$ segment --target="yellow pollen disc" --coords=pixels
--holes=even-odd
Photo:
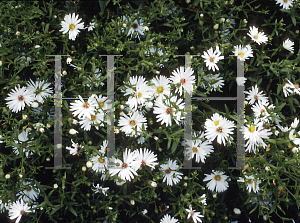
[[[88,107],[89,109],[89,103],[87,102],[83,104],[83,107],[87,109]]]
[[[221,176],[220,175],[216,175],[215,177],[214,175],[214,178],[216,181],[220,181],[221,180]]]
[[[257,34],[253,36],[254,39],[258,39],[258,34]]]
[[[222,133],[222,127],[218,127],[216,131],[220,133]]]
[[[215,122],[214,123],[216,127],[219,123],[219,121],[217,121]]]
[[[137,123],[133,120],[132,120],[129,122],[131,126],[135,126],[136,124]]]
[[[98,161],[101,163],[104,163],[105,159],[102,159],[101,157],[99,159],[98,157]]]
[[[250,132],[252,132],[256,129],[255,128],[254,126],[250,126],[249,129]]]
[[[142,93],[139,92],[136,97],[138,98],[142,97]]]
[[[198,152],[198,149],[195,147],[193,147],[192,150],[195,154],[196,153]]]
[[[240,52],[238,55],[238,56],[243,57],[244,55],[244,53]]]
[[[299,85],[297,84],[296,84],[293,86],[297,89],[299,89]]]
[[[102,108],[104,105],[104,103],[103,102],[99,102],[99,106]]]
[[[289,1],[287,0],[283,0],[284,3],[287,3]]]
[[[292,135],[293,139],[295,139],[295,135]]]
[[[265,109],[263,109],[262,108],[261,113],[265,112]]]
[[[96,116],[95,115],[91,115],[91,117],[90,121],[95,121],[96,120]]]
[[[216,81],[216,79],[212,79],[211,82],[212,83]]]
[[[214,57],[210,57],[210,62],[214,62],[215,58]]]
[[[159,93],[162,93],[164,90],[165,89],[161,86],[160,85],[157,89],[158,94]]]
[[[185,84],[185,79],[181,79],[180,82],[182,85]]]
[[[251,179],[247,180],[248,185],[249,184],[252,184],[254,182],[252,181],[254,180]]]
[[[18,100],[21,101],[25,100],[24,99],[24,98],[21,94],[19,97],[18,95]]]
[[[75,25],[74,24],[70,24],[69,27],[70,30],[73,31],[75,27]]]

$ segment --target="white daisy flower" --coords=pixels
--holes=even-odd
[[[152,169],[154,169],[157,164],[158,166],[157,159],[157,155],[153,153],[155,152],[149,150],[145,148],[143,151],[140,147],[140,151],[136,150],[136,152],[138,155],[136,159],[136,160],[140,162],[141,166],[145,166],[146,165],[150,167]]]
[[[287,97],[294,92],[293,91],[293,90],[290,89],[291,87],[289,83],[285,83],[285,85],[283,87],[283,92],[285,97]]]
[[[93,164],[92,169],[96,172],[100,173],[104,173],[106,171],[104,170],[108,168],[108,161],[106,157],[102,155],[99,155],[92,157],[91,161],[93,162]]]
[[[126,104],[130,106],[130,108],[136,109],[138,104],[144,105],[147,99],[150,99],[153,95],[152,91],[152,87],[151,87],[147,85],[147,81],[145,81],[145,78],[140,76],[139,77],[135,76],[134,77],[130,77],[129,84],[133,86],[131,87],[124,86],[126,87],[126,92],[123,96],[130,95],[130,96]]]
[[[234,49],[236,50],[233,51],[234,55],[238,57],[241,61],[244,61],[250,57],[253,57],[253,53],[252,49],[250,45],[245,46],[247,47],[242,47],[242,45],[236,45],[238,46],[234,46]]]
[[[51,86],[50,85],[50,83],[45,83],[45,81],[43,80],[39,81],[38,79],[35,83],[30,79],[31,80],[27,83],[28,89],[29,89],[34,92],[36,96],[35,97],[35,101],[36,99],[39,103],[43,103],[45,98],[51,96],[52,89],[47,87]]]
[[[113,105],[110,102],[110,100],[107,100],[107,97],[103,96],[100,94],[98,97],[96,94],[95,99],[97,103],[98,104],[96,108],[100,109],[104,111],[106,111],[111,108],[112,108]]]
[[[172,218],[169,214],[166,214],[161,220],[160,218],[160,223],[178,223],[179,222],[177,218],[176,220],[173,216]]]
[[[71,155],[76,155],[80,149],[84,147],[85,146],[80,145],[77,143],[75,144],[71,138],[72,146],[73,147],[66,147],[67,151],[68,149]]]
[[[137,134],[140,134],[142,130],[142,126],[144,125],[144,128],[146,131],[147,127],[147,119],[141,114],[137,111],[136,110],[133,114],[128,117],[125,113],[124,116],[125,117],[120,117],[119,123],[118,126],[123,126],[119,129],[124,132],[126,133],[124,134],[131,134],[136,128]]]
[[[141,18],[139,21],[136,19],[132,22],[131,23],[131,18],[126,18],[126,16],[123,16],[121,21],[125,22],[125,24],[127,23],[131,24],[131,27],[128,32],[127,36],[131,36],[132,38],[132,34],[135,33],[136,33],[135,39],[136,38],[138,38],[140,41],[140,39],[144,34],[144,26],[143,21]]]
[[[294,41],[293,43],[290,39],[289,41],[289,38],[287,39],[283,42],[283,46],[286,50],[291,51],[295,50],[294,49],[293,45],[294,47]]]
[[[93,85],[96,87],[98,87],[100,83],[101,87],[102,85],[103,87],[104,83],[100,81],[101,74],[102,74],[100,69],[99,68],[95,68],[94,74],[93,75],[88,77],[89,82],[90,80],[90,85],[89,83],[85,85],[87,85],[90,89]]]
[[[216,51],[214,52],[212,47],[206,52],[203,53],[205,54],[200,56],[205,59],[206,66],[208,67],[208,71],[209,70],[213,69],[211,70],[215,71],[215,69],[219,70],[218,66],[216,64],[219,60],[224,59],[224,56],[220,56],[221,54],[221,52],[219,50],[219,46],[216,46]]]
[[[187,218],[188,220],[191,216],[194,223],[201,222],[203,221],[199,218],[202,217],[204,217],[200,212],[196,212],[196,210],[193,210],[191,205],[190,204],[189,209],[184,209],[189,213]]]
[[[295,129],[295,127],[296,129],[299,123],[299,118],[298,120],[297,116],[291,124],[291,127]]]
[[[160,75],[159,78],[157,76],[150,81],[155,85],[152,86],[153,90],[153,94],[156,93],[158,94],[158,97],[162,97],[165,98],[164,94],[165,95],[169,96],[170,94],[170,83],[169,79],[162,75]]]
[[[238,178],[240,179],[236,181],[239,182],[246,182],[247,184],[247,189],[249,193],[252,191],[255,193],[259,191],[259,183],[262,182],[258,179],[256,180],[255,181],[254,176],[250,175],[252,176],[245,176],[247,175],[243,176],[246,178],[240,177]]]
[[[207,205],[206,200],[206,194],[204,194],[199,198],[201,199],[201,203],[205,205]]]
[[[241,214],[241,213],[240,209],[236,208],[235,209],[234,207],[233,212],[237,215]]]
[[[16,218],[15,223],[19,223],[22,217],[25,213],[27,213],[32,212],[29,209],[28,205],[25,203],[24,203],[22,199],[20,199],[13,203],[9,208],[9,218],[12,220]]]
[[[237,77],[236,80],[238,86],[244,86],[245,82],[246,82],[247,78],[243,77]]]
[[[29,106],[34,101],[35,97],[35,96],[32,90],[29,89],[24,86],[21,89],[19,85],[17,86],[19,87],[15,86],[15,89],[12,89],[8,96],[5,100],[7,100],[6,104],[8,105],[9,109],[16,113],[24,109],[25,108],[25,104]]]
[[[175,120],[176,124],[179,124],[179,121],[185,117],[181,117],[181,112],[184,108],[185,104],[180,102],[184,101],[180,98],[178,100],[176,96],[174,96],[170,99],[165,100],[165,103],[161,98],[157,98],[155,102],[155,106],[152,108],[154,109],[153,113],[156,114],[158,119],[157,122],[160,122],[161,120],[161,125],[166,124],[166,128],[167,127],[172,125],[172,118]],[[171,102],[176,104],[177,105],[179,109],[178,110],[174,107],[171,104]],[[173,117],[171,117],[171,113],[172,115]]]
[[[83,117],[87,117],[89,118],[92,116],[90,115],[95,115],[95,111],[97,104],[96,100],[95,99],[96,94],[94,94],[87,100],[89,101],[85,102],[84,101],[80,95],[79,96],[80,100],[77,100],[73,103],[69,103],[71,104],[70,109],[70,111],[74,111],[73,112],[74,117],[78,115],[79,118]]]
[[[177,184],[182,178],[181,174],[182,176],[183,174],[174,170],[176,170],[179,168],[179,164],[178,166],[176,159],[175,161],[172,161],[169,157],[168,163],[166,164],[161,164],[161,168],[160,169],[163,173],[163,181],[164,183],[167,179],[167,185],[173,186],[173,184]]]
[[[65,21],[61,21],[62,28],[58,31],[64,32],[62,33],[65,34],[68,32],[69,32],[69,39],[75,41],[75,39],[77,35],[80,31],[79,29],[84,29],[84,22],[80,23],[80,21],[83,19],[78,19],[79,14],[78,16],[77,14],[76,17],[74,12],[72,15],[70,14],[65,15],[64,20]]]
[[[151,47],[150,47],[146,55],[147,56],[151,56],[151,54],[154,58],[158,58],[156,57],[161,58],[163,58],[161,57],[168,54],[164,53],[162,49],[161,48]],[[164,64],[161,62],[165,62],[169,61],[169,58],[167,58],[163,60],[161,59],[160,60],[160,62],[158,62],[159,67],[162,68],[164,67]]]
[[[88,26],[84,28],[89,30],[87,31],[91,31],[95,28],[94,24],[95,26],[95,22],[92,23],[91,21],[89,25],[86,25]]]
[[[293,90],[294,93],[300,95],[300,91],[299,84],[295,83],[297,84],[293,84],[291,81],[287,80],[289,85],[287,86],[292,90]]]
[[[116,157],[111,158],[111,162],[115,163],[115,166],[108,169],[111,176],[118,174],[118,178],[119,177],[123,180],[125,180],[132,181],[130,180],[134,178],[134,175],[138,175],[136,171],[140,166],[140,162],[135,160],[136,159],[138,154],[137,154],[134,152],[132,152],[126,148],[125,152],[123,154],[123,162],[119,159],[114,158]],[[118,163],[119,165],[116,164]]]
[[[175,69],[172,73],[173,76],[170,77],[170,80],[172,80],[173,84],[177,84],[179,85],[178,89],[177,87],[175,93],[179,92],[180,97],[181,96],[183,92],[183,89],[189,93],[190,94],[192,94],[193,90],[193,83],[195,83],[195,76],[193,76],[194,71],[193,69],[189,67],[184,71],[184,67],[182,65],[179,69],[178,67],[176,71]]]
[[[257,119],[255,119],[253,124],[252,125],[246,124],[246,127],[244,126],[241,127],[240,131],[242,131],[244,135],[245,140],[248,140],[245,146],[246,148],[247,146],[246,152],[251,152],[252,150],[255,154],[257,146],[261,146],[265,149],[267,145],[265,144],[263,139],[268,139],[271,134],[270,129],[267,129],[263,128],[263,122],[259,122],[259,120]]]
[[[0,140],[0,143],[3,143],[5,141]],[[2,134],[1,136],[0,134],[0,139],[3,138]]]
[[[206,176],[204,180],[202,181],[209,181],[206,186],[209,190],[214,191],[216,188],[216,192],[222,192],[226,190],[229,186],[227,181],[225,180],[229,177],[228,176],[223,174],[225,173],[221,171],[214,171],[213,169],[212,174],[205,174]]]
[[[271,104],[270,106],[269,103],[270,102],[265,102],[264,105],[261,101],[257,101],[257,103],[251,107],[252,111],[253,109],[254,115],[256,118],[260,118],[260,116],[262,120],[265,121],[270,122],[268,121],[272,120],[271,116],[270,115],[265,107],[267,107],[269,109],[274,109],[275,107],[275,106]]]
[[[208,87],[211,88],[210,91],[214,91],[219,90],[224,86],[224,81],[222,76],[219,75],[221,74],[209,74],[205,76],[202,77],[208,82]],[[207,88],[205,84],[203,83],[202,85],[205,90]]]
[[[34,151],[35,150],[31,150],[27,149],[30,145],[31,147],[31,141],[27,141],[29,140],[28,136],[28,132],[26,128],[25,130],[21,132],[18,136],[18,139],[19,141],[15,140],[14,141],[17,145],[20,142],[22,143],[23,152],[28,159],[29,155],[32,155]],[[16,155],[19,155],[19,150],[18,148],[13,146],[13,150]]]
[[[92,187],[92,190],[96,193],[102,193],[107,196],[107,190],[109,190],[109,187],[104,187],[104,188],[98,184],[95,186],[93,183],[94,190]]]
[[[258,32],[258,28],[255,27],[255,26],[251,26],[253,27],[250,27],[250,29],[249,33],[246,34],[251,37],[251,39],[260,45],[262,43],[266,43],[268,41],[268,37],[263,33],[265,32]]]
[[[30,182],[23,182],[24,187],[26,188],[25,190],[20,192],[15,195],[17,196],[21,196],[18,198],[22,198],[24,202],[35,202],[38,197],[40,192],[39,188],[35,187],[37,186],[35,185],[32,186]]]
[[[104,120],[104,113],[101,109],[100,112],[94,115],[91,115],[89,119],[88,117],[80,118],[82,119],[78,122],[81,124],[81,128],[82,128],[86,131],[90,131],[92,124],[98,125],[99,124],[101,125],[99,126],[104,126],[103,122]],[[98,130],[99,130],[99,127],[97,126],[94,127]]]
[[[291,6],[292,8],[294,0],[276,0],[276,3],[283,7],[283,9],[290,9]]]
[[[252,90],[249,90],[249,92],[246,92],[244,93],[249,95],[246,98],[246,100],[250,100],[249,103],[251,105],[255,103],[255,101],[261,101],[263,105],[264,104],[267,102],[268,102],[268,98],[263,95],[265,94],[261,91],[262,92],[258,92],[258,88],[256,84],[254,88],[252,85]]]
[[[126,181],[119,178],[118,178],[114,180],[117,185],[120,186],[122,186],[125,182],[126,184]]]
[[[196,156],[196,162],[200,163],[200,159],[204,164],[206,157],[206,155],[210,154],[214,149],[212,145],[211,145],[209,141],[204,141],[204,142],[199,138],[203,138],[204,136],[204,132],[202,132],[198,139],[194,140],[186,140],[187,145],[188,145],[187,149],[186,154],[189,158],[189,160]]]
[[[209,142],[213,141],[217,136],[217,142],[221,145],[223,141],[224,146],[226,145],[225,140],[226,138],[227,140],[230,135],[228,134],[233,134],[233,130],[235,126],[233,122],[223,118],[216,113],[215,113],[212,118],[213,119],[206,119],[205,126],[206,132],[205,130],[205,135]]]

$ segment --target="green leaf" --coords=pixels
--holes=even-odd
[[[76,212],[72,206],[68,206],[70,211],[77,217],[77,213]]]
[[[46,24],[45,31],[45,33],[48,33],[49,28],[49,24]]]
[[[174,139],[171,150],[172,155],[175,151],[178,145],[178,141],[177,143]]]
[[[167,149],[169,149],[171,145],[171,141],[172,141],[170,137],[168,140]]]
[[[294,16],[291,16],[292,22],[295,27],[296,25],[296,20]]]

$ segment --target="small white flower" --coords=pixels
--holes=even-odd
[[[247,78],[243,77],[238,77],[237,76],[236,81],[239,87],[240,86],[244,86],[245,82],[246,82]]]
[[[134,200],[130,200],[131,205],[135,205],[135,201]]]
[[[5,177],[5,179],[10,179],[11,175],[10,174],[6,174]]]
[[[274,133],[276,137],[277,135],[278,137],[279,132],[277,129]]]
[[[154,136],[154,138],[156,141],[160,139],[156,136]]]
[[[255,181],[254,176],[250,175],[252,176],[245,176],[245,178],[240,177],[238,181],[237,179],[237,182],[246,182],[247,184],[247,188],[248,192],[254,191],[253,192],[255,193],[259,191],[259,183],[262,182],[258,179],[256,179]]]
[[[296,129],[299,123],[299,119],[296,117],[293,122],[292,121],[291,127],[295,129],[295,127]]]
[[[179,169],[179,165],[178,165],[176,160],[174,161],[172,161],[169,157],[168,163],[166,164],[162,164],[160,169],[163,173],[163,181],[164,183],[167,179],[167,185],[173,186],[173,184],[177,184],[182,178],[183,173],[182,173],[175,171],[175,170]]]
[[[42,127],[40,127],[39,130],[41,133],[44,133],[45,129]]]
[[[144,26],[143,29],[143,31],[148,31],[149,30],[148,26]]]
[[[23,114],[22,117],[22,119],[26,120],[28,116],[25,114]]]
[[[0,66],[4,65],[3,64],[3,63],[0,59]]]
[[[147,209],[144,209],[142,213],[143,213],[143,215],[147,214],[148,213]]]
[[[66,60],[67,64],[70,64],[72,62],[72,58],[70,57],[69,56]]]
[[[90,168],[94,165],[93,164],[91,161],[87,161],[86,164],[87,167]]]
[[[225,173],[221,171],[214,171],[213,169],[212,174],[205,174],[206,176],[204,180],[202,181],[209,181],[206,186],[209,190],[214,191],[216,188],[216,192],[222,192],[226,190],[229,186],[227,181],[225,180],[229,177],[228,176],[223,174]]]
[[[72,15],[70,14],[65,15],[64,20],[65,21],[61,21],[61,25],[62,27],[59,31],[64,33],[62,34],[66,34],[68,31],[69,33],[69,39],[75,41],[75,39],[77,35],[80,31],[79,29],[84,29],[84,25],[83,21],[82,23],[79,22],[83,19],[78,19],[79,14],[78,16],[77,14],[76,17],[74,12]]]
[[[236,208],[235,209],[234,207],[233,212],[237,215],[241,214],[241,213],[240,209]]]
[[[41,47],[39,46],[41,45],[35,45],[34,48],[36,48],[36,49]]]
[[[53,186],[54,189],[57,189],[58,187],[57,183],[56,185],[55,183]]]
[[[291,6],[292,8],[294,0],[276,0],[276,3],[283,7],[285,9],[290,9]]]
[[[290,39],[289,41],[289,38],[287,39],[283,42],[283,46],[286,50],[291,51],[295,50],[294,49],[293,45],[294,47],[294,41],[293,43]]]
[[[67,72],[64,70],[62,73],[63,76],[67,75]]]
[[[251,26],[253,27],[250,27],[250,29],[249,33],[246,34],[251,37],[251,39],[260,45],[262,43],[266,43],[268,41],[268,37],[263,33],[265,32],[258,32],[258,28],[255,27],[255,26]]]
[[[15,33],[18,37],[20,35],[20,31],[18,31]]]
[[[147,103],[146,104],[147,109],[148,108],[152,108],[153,107],[153,103],[151,101]]]
[[[193,210],[191,205],[190,204],[189,209],[184,209],[189,213],[187,218],[188,220],[191,216],[194,223],[200,222],[200,223],[203,221],[199,218],[201,217],[205,217],[199,212],[194,212],[197,210]]]
[[[31,105],[32,108],[38,108],[39,107],[39,103],[37,102],[33,102]]]
[[[221,52],[219,50],[219,46],[216,46],[216,51],[214,52],[212,47],[206,52],[203,53],[205,54],[200,56],[205,59],[206,66],[208,67],[208,71],[209,70],[213,69],[211,70],[215,71],[215,69],[219,70],[218,66],[216,64],[218,61],[224,59],[224,56],[220,56],[221,54]]]
[[[93,183],[93,187],[96,189],[91,189],[96,193],[102,193],[107,196],[107,190],[109,190],[109,187],[104,187],[104,188],[98,184],[95,186]]]
[[[173,217],[172,217],[168,214],[164,215],[164,216],[160,221],[160,223],[178,223],[178,220]]]
[[[236,50],[233,51],[234,55],[238,57],[241,61],[244,61],[250,57],[253,57],[253,53],[252,49],[250,45],[245,46],[247,47],[242,47],[242,45],[236,45],[238,46],[234,46],[234,49]]]
[[[157,187],[157,183],[155,181],[151,181],[150,186],[154,188]]]
[[[9,208],[9,218],[12,220],[16,218],[15,223],[19,223],[23,215],[24,214],[32,211],[29,210],[28,204],[25,204],[22,199],[20,199],[12,204]]]
[[[71,135],[77,134],[79,132],[74,129],[70,129],[69,132]]]
[[[173,77],[172,75],[170,78],[174,84],[178,84],[179,86],[176,90],[175,92],[179,92],[180,97],[184,92],[183,93],[183,89],[189,93],[187,94],[192,94],[193,90],[193,83],[195,83],[195,76],[193,75],[194,71],[193,69],[189,67],[185,70],[184,71],[184,67],[180,66],[182,67],[178,68],[172,72]]]
[[[296,154],[298,153],[299,149],[300,148],[294,147],[293,146],[292,152]]]
[[[82,166],[82,171],[86,172],[85,171],[87,170],[86,166]]]

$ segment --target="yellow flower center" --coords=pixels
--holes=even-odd
[[[254,182],[252,181],[254,180],[251,179],[247,180],[248,185],[249,184],[252,184]]]
[[[216,79],[212,79],[211,82],[212,83],[216,81]]]
[[[283,0],[284,3],[287,3],[289,1],[287,0]]]
[[[249,129],[250,132],[252,132],[256,129],[255,128],[254,126],[250,126]]]
[[[217,121],[215,122],[214,123],[216,127],[219,123],[219,121]]]
[[[70,24],[69,27],[69,28],[72,32],[75,28],[75,25],[74,24]]]
[[[266,112],[265,109],[261,109],[261,113]]]
[[[157,89],[158,94],[159,93],[162,93],[164,90],[165,89],[161,86],[160,85]]]
[[[138,92],[136,96],[136,98],[138,98],[142,97],[142,93]]]
[[[104,105],[104,103],[103,102],[99,102],[99,106],[102,108]]]
[[[96,120],[96,116],[95,115],[91,115],[91,117],[90,121],[95,121]]]
[[[238,55],[238,56],[243,57],[244,55],[244,53],[240,52]]]
[[[216,181],[220,181],[221,180],[221,176],[220,175],[216,175],[215,177],[214,175],[214,178]]]
[[[171,108],[167,108],[166,111],[167,114],[169,114],[173,111],[173,107],[171,110]]]
[[[182,85],[185,84],[185,79],[181,79],[180,82]]]
[[[132,120],[129,122],[131,126],[135,126],[136,124],[137,123],[133,120]]]
[[[294,84],[294,87],[297,89],[299,89],[299,85],[298,84]]]
[[[258,34],[257,34],[253,36],[254,39],[258,39]]]
[[[98,157],[98,161],[101,163],[104,163],[105,159],[104,159],[100,157],[99,159]]]
[[[210,57],[210,62],[214,62],[215,58],[214,57]]]
[[[195,154],[196,153],[198,152],[198,149],[195,147],[193,147],[192,150]]]

